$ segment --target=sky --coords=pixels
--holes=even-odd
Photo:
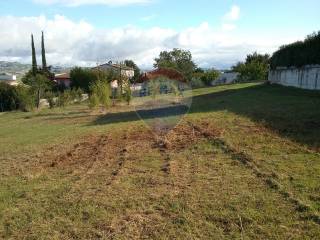
[[[38,62],[40,62],[41,31],[44,31],[46,44],[47,62],[52,65],[83,66],[91,66],[110,61],[122,61],[126,59],[133,59],[142,69],[151,69],[154,61],[161,51],[179,48],[191,51],[197,65],[204,68],[215,68],[219,69],[228,68],[239,61],[243,61],[246,55],[255,51],[272,54],[282,45],[303,39],[307,35],[320,30],[320,0],[314,0],[249,0],[129,0],[0,0],[0,60],[27,63],[31,63],[30,36],[33,32],[38,55]]]

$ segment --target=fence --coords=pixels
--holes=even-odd
[[[296,67],[288,68],[278,68],[275,70],[270,70],[268,79],[270,83],[275,83],[280,84],[286,86],[291,86],[305,89],[320,90],[320,65],[308,65],[310,66],[305,66],[301,68],[294,68]]]

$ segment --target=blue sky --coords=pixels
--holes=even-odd
[[[320,30],[320,0],[307,0],[303,1],[293,0],[264,0],[256,1],[240,0],[236,1],[228,0],[171,0],[28,0],[0,0],[0,23],[16,26],[4,33],[10,32],[16,37],[11,41],[6,42],[0,40],[0,59],[28,61],[27,50],[23,46],[29,39],[27,30],[36,31],[44,30],[48,36],[49,56],[55,64],[93,64],[94,60],[99,61],[109,58],[132,58],[145,67],[152,65],[152,60],[159,51],[168,49],[172,47],[179,47],[189,49],[193,53],[198,64],[208,68],[215,64],[221,67],[229,66],[245,57],[245,54],[255,50],[271,53],[281,45],[289,42],[302,39],[306,35]],[[66,44],[69,48],[59,52],[62,39],[57,36],[66,31],[70,38],[77,37]],[[94,44],[95,50],[90,52],[89,44]],[[131,43],[134,50],[130,52],[127,48]],[[18,40],[18,36],[27,40],[22,42]],[[101,49],[106,49],[105,55],[101,54]],[[79,51],[75,46],[85,48]],[[149,40],[144,39],[144,35],[148,35]],[[86,30],[81,33],[84,24]],[[87,53],[89,57],[84,56],[83,51]]]

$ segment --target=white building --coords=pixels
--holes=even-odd
[[[235,72],[228,72],[226,73],[222,73],[219,77],[219,78],[215,80],[210,84],[214,85],[212,86],[217,85],[230,84],[235,83],[239,75],[239,73]]]
[[[3,82],[13,86],[16,86],[20,83],[18,83],[16,75],[4,73],[0,73],[0,82]]]
[[[130,79],[134,77],[134,70],[133,68],[122,65],[116,64],[112,64],[111,62],[109,63],[103,64],[96,67],[93,69],[109,70],[113,70],[117,72],[120,72],[121,70],[121,75],[128,77]]]

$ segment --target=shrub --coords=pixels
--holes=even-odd
[[[239,83],[240,82],[253,81],[260,81],[267,80],[268,70],[268,66],[262,63],[255,61],[248,63],[245,64],[243,63],[238,64],[235,70],[240,74],[238,78]]]
[[[20,86],[17,87],[11,86],[5,83],[0,83],[0,112],[17,110],[28,111],[32,110],[34,106],[34,96],[28,87]]]
[[[217,79],[218,79],[219,75],[220,75],[219,71],[212,69],[213,70],[209,70],[203,73],[201,77],[201,81],[207,86],[211,85],[211,83]]]
[[[18,98],[17,93],[15,90],[15,88],[4,83],[0,83],[0,109],[2,112],[16,110],[18,105]]]
[[[157,79],[149,81],[148,84],[148,88],[151,95],[153,99],[156,99],[156,96],[160,94],[160,85],[159,81],[161,81],[161,78],[157,78]]]
[[[98,107],[99,105],[99,100],[98,96],[94,93],[89,97],[89,107],[90,109],[94,109]]]
[[[262,81],[267,80],[268,73],[269,69],[269,65],[270,57],[268,54],[258,54],[256,51],[255,53],[247,55],[246,61],[244,62],[240,62],[234,66],[232,67],[232,71],[238,72],[240,75],[237,80],[241,82],[252,81]]]
[[[69,90],[68,90],[64,91],[65,92],[59,94],[57,104],[58,102],[58,106],[63,108],[70,104],[71,103],[73,99],[72,98],[71,91]]]
[[[90,88],[91,92],[91,94],[89,102],[89,106],[92,105],[95,107],[96,105],[100,105],[100,104],[106,109],[111,106],[111,88],[109,83],[105,81],[97,81],[97,82],[93,84]],[[96,104],[97,102],[97,98],[98,100],[98,104]]]
[[[79,88],[75,89],[72,89],[70,93],[71,95],[72,100],[74,100],[76,102],[80,102],[82,101],[82,97],[83,91]]]
[[[18,96],[18,103],[19,101],[18,109],[22,111],[31,111],[34,109],[35,105],[35,101],[36,99],[34,94],[30,88],[23,86],[17,86],[16,89]]]
[[[193,74],[193,78],[191,80],[191,84],[195,87],[199,87],[208,86],[219,77],[220,73],[220,72],[214,69],[209,70],[205,71],[200,69],[196,69],[198,70]]]
[[[191,86],[194,88],[200,88],[205,86],[205,85],[201,79],[200,77],[194,76],[191,81]]]
[[[130,84],[127,84],[125,88],[124,98],[128,105],[130,105],[130,103],[132,99],[132,93],[130,88]]]
[[[55,94],[54,96],[53,92],[49,91],[48,93],[47,91],[45,96],[49,104],[49,108],[51,109],[55,107],[56,104],[55,99]]]

